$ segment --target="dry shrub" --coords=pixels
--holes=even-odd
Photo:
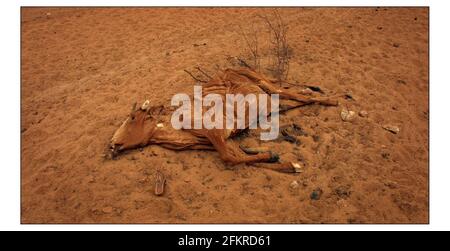
[[[249,50],[251,57],[251,61],[254,69],[258,71],[260,71],[261,63],[261,58],[259,54],[259,47],[258,36],[259,36],[258,32],[254,25],[253,23],[249,32],[245,32],[243,28],[239,25],[239,32],[241,36],[245,42],[248,50]]]
[[[274,78],[281,82],[287,79],[289,72],[289,64],[293,53],[288,41],[288,25],[283,20],[281,16],[277,10],[274,10],[271,15],[257,15],[267,29],[269,44],[268,48],[266,48],[268,57],[269,64],[266,68]],[[249,61],[250,61],[253,69],[257,71],[261,71],[261,59],[263,54],[259,43],[261,40],[262,34],[258,33],[258,31],[253,22],[250,31],[245,32],[243,28],[239,25],[239,34],[245,42],[247,51],[250,56]]]

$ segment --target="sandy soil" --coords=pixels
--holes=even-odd
[[[252,23],[264,33],[264,28],[255,14],[271,13],[271,9],[133,9],[129,8],[83,9],[55,9],[23,8],[21,24],[21,121],[22,223],[428,223],[428,126],[429,116],[428,93],[428,8],[407,9],[359,8],[281,9],[280,13],[289,25],[289,38],[293,51],[289,80],[303,84],[318,85],[329,93],[351,92],[356,101],[343,101],[339,107],[308,106],[292,111],[282,117],[281,123],[299,123],[305,132],[298,145],[281,140],[261,143],[255,135],[241,141],[271,147],[283,160],[301,162],[305,170],[300,174],[285,174],[243,165],[232,167],[224,165],[216,152],[200,151],[175,152],[155,146],[129,152],[114,160],[104,160],[103,154],[108,141],[127,115],[133,102],[149,99],[156,104],[169,104],[172,95],[179,92],[192,92],[193,79],[183,71],[199,65],[212,74],[218,68],[227,67],[226,55],[236,56],[244,52],[245,44],[235,28],[240,25],[245,29]],[[154,174],[159,167],[167,176],[166,193],[159,198],[153,194]],[[343,122],[339,112],[345,107],[358,112],[366,110],[369,117],[358,117],[352,122]],[[396,125],[401,129],[397,135],[381,128],[386,124]],[[316,200],[311,199],[312,192],[319,189],[324,193]],[[295,188],[289,186],[294,180],[300,185]]]

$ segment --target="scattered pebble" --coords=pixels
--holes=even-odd
[[[102,210],[102,212],[108,214],[113,212],[113,208],[109,206],[108,207],[104,207]]]
[[[349,100],[355,100],[355,99],[351,93],[347,93],[346,95],[345,93],[345,98]]]
[[[314,142],[319,142],[320,138],[320,136],[318,135],[313,135],[312,137]]]
[[[362,110],[359,112],[359,116],[362,117],[368,117],[368,112],[364,110]]]
[[[350,186],[341,186],[335,189],[335,191],[336,195],[341,198],[346,198],[350,197],[351,193],[350,188]]]
[[[86,181],[89,183],[93,183],[95,181],[95,177],[91,175],[90,175],[86,177]]]
[[[303,171],[301,165],[298,163],[291,163],[296,173],[301,173]]]
[[[383,184],[386,186],[391,189],[395,189],[398,188],[398,183],[393,181],[387,181]]]
[[[397,48],[400,47],[400,44],[396,43],[393,43],[393,47]]]
[[[194,43],[193,46],[195,47],[202,46],[200,45],[206,46],[207,44],[206,43],[198,44]]]
[[[382,127],[386,130],[392,132],[390,133],[398,134],[400,132],[400,128],[396,126],[390,125],[385,125]]]
[[[389,159],[390,155],[390,153],[382,153],[381,156],[385,159]]]
[[[354,120],[356,116],[356,113],[354,111],[350,111],[346,109],[344,109],[342,110],[340,115],[342,120],[348,122],[350,122]]]
[[[293,189],[297,189],[299,187],[299,183],[297,181],[293,181],[292,183],[291,181],[290,188]]]
[[[322,189],[318,188],[316,189],[312,192],[310,196],[311,200],[319,200],[321,197],[323,193]]]

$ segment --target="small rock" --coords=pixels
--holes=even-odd
[[[102,210],[103,213],[107,213],[108,214],[113,212],[113,208],[109,206],[108,207],[104,207]]]
[[[95,177],[91,175],[90,175],[86,177],[86,182],[91,183],[93,183],[95,181]]]
[[[400,131],[399,127],[391,125],[385,125],[382,127],[386,130],[392,132],[390,133],[398,134]]]
[[[319,142],[320,138],[320,136],[318,135],[313,135],[312,137],[314,142]]]
[[[294,169],[296,173],[301,173],[303,171],[301,165],[298,163],[296,163],[292,162],[292,164],[291,162],[292,166]]]
[[[359,112],[359,116],[362,117],[368,117],[368,112],[364,110],[362,110]]]
[[[342,110],[340,115],[342,120],[346,122],[350,122],[354,120],[356,116],[356,113],[354,111],[350,111],[346,109],[344,109]]]
[[[383,184],[386,186],[391,189],[396,189],[398,187],[398,183],[397,183],[393,181],[387,181]]]
[[[355,97],[354,99],[353,94],[349,93],[347,93],[347,95],[346,93],[344,97],[349,100],[355,100]]]
[[[312,192],[310,196],[311,200],[319,200],[321,197],[323,193],[322,189],[318,188],[316,189]]]
[[[207,44],[208,43],[203,43],[199,44],[195,43],[192,45],[195,47],[202,46],[200,45],[206,46]]]
[[[292,183],[291,181],[290,188],[294,190],[298,188],[299,187],[299,183],[297,181],[293,181]]]
[[[341,198],[346,198],[350,197],[351,193],[350,188],[350,186],[341,186],[335,189],[335,191],[336,195]]]
[[[393,47],[397,48],[400,47],[400,44],[396,43],[393,43]]]

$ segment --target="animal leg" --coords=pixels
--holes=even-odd
[[[218,152],[222,160],[227,163],[233,165],[244,163],[270,162],[277,162],[279,158],[278,155],[271,152],[265,152],[257,153],[253,155],[247,155],[244,151],[240,149],[239,145],[226,137],[224,130],[207,130],[205,135],[211,142],[214,147]]]
[[[272,84],[264,80],[260,80],[258,84],[261,89],[270,94],[279,94],[281,99],[285,99],[298,101],[304,105],[311,104],[318,104],[330,106],[337,106],[338,104],[337,98],[344,96],[342,95],[338,95],[331,97],[311,97],[286,90],[280,88],[275,86]]]
[[[271,80],[257,73],[252,70],[246,69],[242,69],[236,72],[237,74],[241,74],[254,81],[264,91],[269,94],[279,94],[281,99],[294,100],[302,104],[298,106],[310,104],[317,104],[333,106],[337,106],[338,102],[336,98],[341,97],[346,95],[338,95],[331,97],[311,97],[292,92],[284,89],[282,89],[277,86],[273,84]]]

